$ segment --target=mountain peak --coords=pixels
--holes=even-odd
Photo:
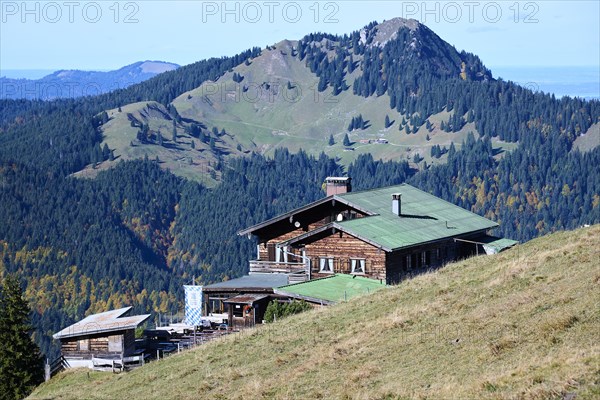
[[[421,24],[416,19],[408,19],[397,17],[378,24],[371,28],[370,30],[374,36],[371,46],[376,46],[383,47],[388,42],[397,38],[398,30],[405,27],[411,31],[416,31]],[[360,32],[363,43],[367,42],[369,28],[365,27]]]

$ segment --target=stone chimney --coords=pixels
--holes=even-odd
[[[399,193],[394,193],[396,194],[392,194],[392,211],[395,215],[399,216],[403,215],[401,213],[401,194]]]
[[[351,191],[351,177],[327,177],[325,183],[326,181],[326,195],[327,197],[332,195],[343,194]]]

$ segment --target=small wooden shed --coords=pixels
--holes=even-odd
[[[126,316],[132,307],[123,308],[91,315],[53,335],[54,339],[61,340],[61,354],[72,364],[78,360],[85,361],[96,357],[112,358],[131,355],[135,352],[135,328],[149,318],[151,314],[132,316]]]
[[[228,321],[230,327],[238,328],[249,327],[262,323],[266,309],[271,296],[268,294],[258,294],[243,294],[227,299],[224,303],[228,304]]]

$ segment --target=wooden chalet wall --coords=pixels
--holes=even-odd
[[[94,355],[103,354],[108,354],[108,336],[102,337],[77,337],[61,340],[61,353],[65,356],[73,356],[86,358],[90,358]]]
[[[274,246],[278,243],[291,239],[299,235],[306,233],[306,230],[300,228],[287,233],[269,241],[259,246],[259,250],[258,259],[264,261],[275,261],[274,250]],[[296,258],[288,255],[288,262],[302,262],[302,258]],[[288,251],[295,254],[299,254],[296,249],[289,248]],[[315,224],[310,226],[310,230],[314,229]],[[283,256],[280,261],[283,262]],[[271,247],[273,250],[269,251]]]
[[[265,261],[275,261],[274,248],[276,244],[289,240],[307,232],[320,227],[330,222],[331,218],[325,218],[325,219],[309,225],[307,229],[303,228],[298,228],[271,240],[259,246],[259,250],[258,259]],[[288,254],[288,262],[296,262],[303,263],[302,259],[298,257],[294,257]],[[296,254],[300,254],[299,250],[289,247],[288,252]],[[283,262],[283,256],[280,261]],[[273,250],[269,251],[271,247]]]
[[[473,256],[476,252],[476,245],[459,241],[455,242],[453,238],[447,240],[419,246],[412,247],[408,249],[386,254],[386,284],[396,284],[407,277],[425,270],[440,267],[447,263]],[[476,239],[477,234],[461,237],[468,240]]]
[[[396,284],[411,275],[432,268],[437,268],[456,259],[456,245],[452,240],[425,245],[417,246],[404,250],[388,253],[386,253],[386,263],[387,275],[386,284]]]
[[[306,254],[311,260],[311,274],[313,279],[323,277],[330,276],[330,273],[319,273],[320,266],[319,261],[320,258],[334,258],[334,272],[350,274],[351,270],[350,259],[365,259],[365,272],[364,276],[385,281],[386,277],[385,252],[372,245],[371,245],[343,232],[338,232],[306,246]]]

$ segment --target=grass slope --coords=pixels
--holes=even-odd
[[[578,149],[582,152],[590,151],[599,146],[600,146],[600,123],[596,123],[591,126],[588,131],[578,137],[575,141],[573,145],[573,149]]]
[[[168,115],[166,108],[158,102],[142,102],[130,104],[122,107],[120,112],[116,109],[107,110],[109,121],[101,126],[103,139],[101,146],[107,145],[113,152],[115,157],[114,161],[104,161],[95,168],[90,166],[74,175],[82,177],[94,177],[99,171],[112,167],[117,163],[125,160],[140,159],[147,157],[152,160],[158,159],[162,168],[167,169],[179,176],[199,181],[209,186],[214,186],[214,180],[210,176],[210,171],[214,169],[211,165],[216,163],[218,159],[208,144],[189,135],[182,124],[176,124],[177,141],[173,143],[173,122]],[[160,132],[164,139],[164,146],[151,143],[143,144],[136,139],[139,127],[132,127],[128,115],[147,125],[152,132]],[[243,155],[230,143],[230,139],[226,136],[217,140],[216,145],[222,153],[237,156]]]
[[[292,53],[298,42],[285,40],[267,48],[247,65],[242,64],[223,75],[215,82],[206,82],[196,89],[181,94],[171,103],[183,118],[204,124],[210,130],[215,127],[223,129],[229,134],[219,139],[218,146],[223,154],[237,156],[253,151],[269,156],[276,148],[285,147],[294,152],[303,149],[314,156],[324,152],[347,166],[361,154],[371,153],[375,159],[412,161],[417,152],[429,165],[446,162],[446,156],[439,159],[430,158],[431,147],[437,144],[448,147],[453,141],[458,147],[470,131],[478,135],[473,123],[467,124],[457,133],[449,133],[439,129],[441,122],[449,119],[452,114],[444,111],[428,118],[435,128],[429,133],[424,124],[416,133],[407,134],[399,129],[404,116],[389,106],[390,99],[387,94],[366,98],[354,95],[351,88],[356,77],[361,73],[359,68],[345,77],[349,89],[334,97],[330,88],[320,93],[317,89],[319,78]],[[172,124],[163,105],[153,102],[143,102],[123,106],[121,114],[115,110],[106,110],[111,120],[102,126],[104,141],[120,160],[158,156],[164,167],[181,176],[203,181],[207,181],[207,162],[215,162],[216,157],[208,146],[186,134],[183,124],[178,125],[179,144],[173,145],[167,141],[172,135]],[[162,132],[168,146],[162,147],[151,144],[134,143],[137,128],[129,126],[128,113],[149,125],[152,130]],[[359,115],[369,122],[367,129],[348,132],[347,128],[352,118]],[[93,176],[99,170],[111,167],[113,163],[105,162],[96,169],[89,167],[80,175]],[[515,145],[493,140],[494,147],[510,151]],[[363,139],[377,140],[381,138],[388,140],[389,144],[359,143]],[[349,134],[352,151],[343,146],[344,134]],[[242,75],[243,79],[240,83],[234,81],[234,74]],[[387,115],[393,124],[386,128],[384,122]],[[336,142],[332,147],[327,144],[331,134]],[[195,150],[190,148],[192,140],[196,142]],[[412,166],[420,169],[424,163]]]
[[[423,126],[416,134],[409,135],[398,130],[403,115],[389,107],[389,95],[365,97],[353,95],[351,88],[355,78],[360,74],[360,68],[346,77],[346,82],[350,88],[334,97],[330,88],[320,93],[317,89],[319,79],[305,64],[292,54],[297,42],[284,40],[265,50],[248,65],[242,64],[224,75],[216,82],[207,82],[192,91],[184,93],[172,102],[183,117],[201,121],[210,126],[219,126],[234,134],[237,141],[246,149],[269,155],[278,147],[286,147],[294,152],[301,148],[314,155],[324,151],[330,156],[339,158],[347,165],[362,153],[371,153],[375,159],[412,159],[415,153],[420,153],[429,163],[441,161],[428,158],[433,144],[448,145],[452,142],[460,144],[469,131],[477,132],[472,123],[456,133],[448,133],[437,129],[442,120],[448,120],[451,114],[444,112],[429,118],[436,127],[430,134]],[[369,128],[348,133],[355,151],[344,151],[343,138],[351,119],[359,114],[369,121]],[[377,139],[384,138],[390,141],[389,145],[358,143],[362,139]],[[386,114],[394,123],[386,129],[384,123]],[[234,72],[245,78],[237,84],[233,79]],[[334,137],[336,143],[333,147],[327,144],[330,134]],[[428,132],[431,140],[425,140]]]
[[[537,239],[496,256],[484,256],[449,265],[437,271],[410,279],[397,286],[330,307],[313,311],[220,340],[128,373],[119,375],[74,370],[62,373],[37,389],[31,399],[110,399],[127,397],[172,399],[329,398],[383,399],[400,398],[471,399],[534,399],[561,398],[574,392],[580,400],[600,397],[600,340],[599,287],[600,225],[571,232],[562,232]]]

